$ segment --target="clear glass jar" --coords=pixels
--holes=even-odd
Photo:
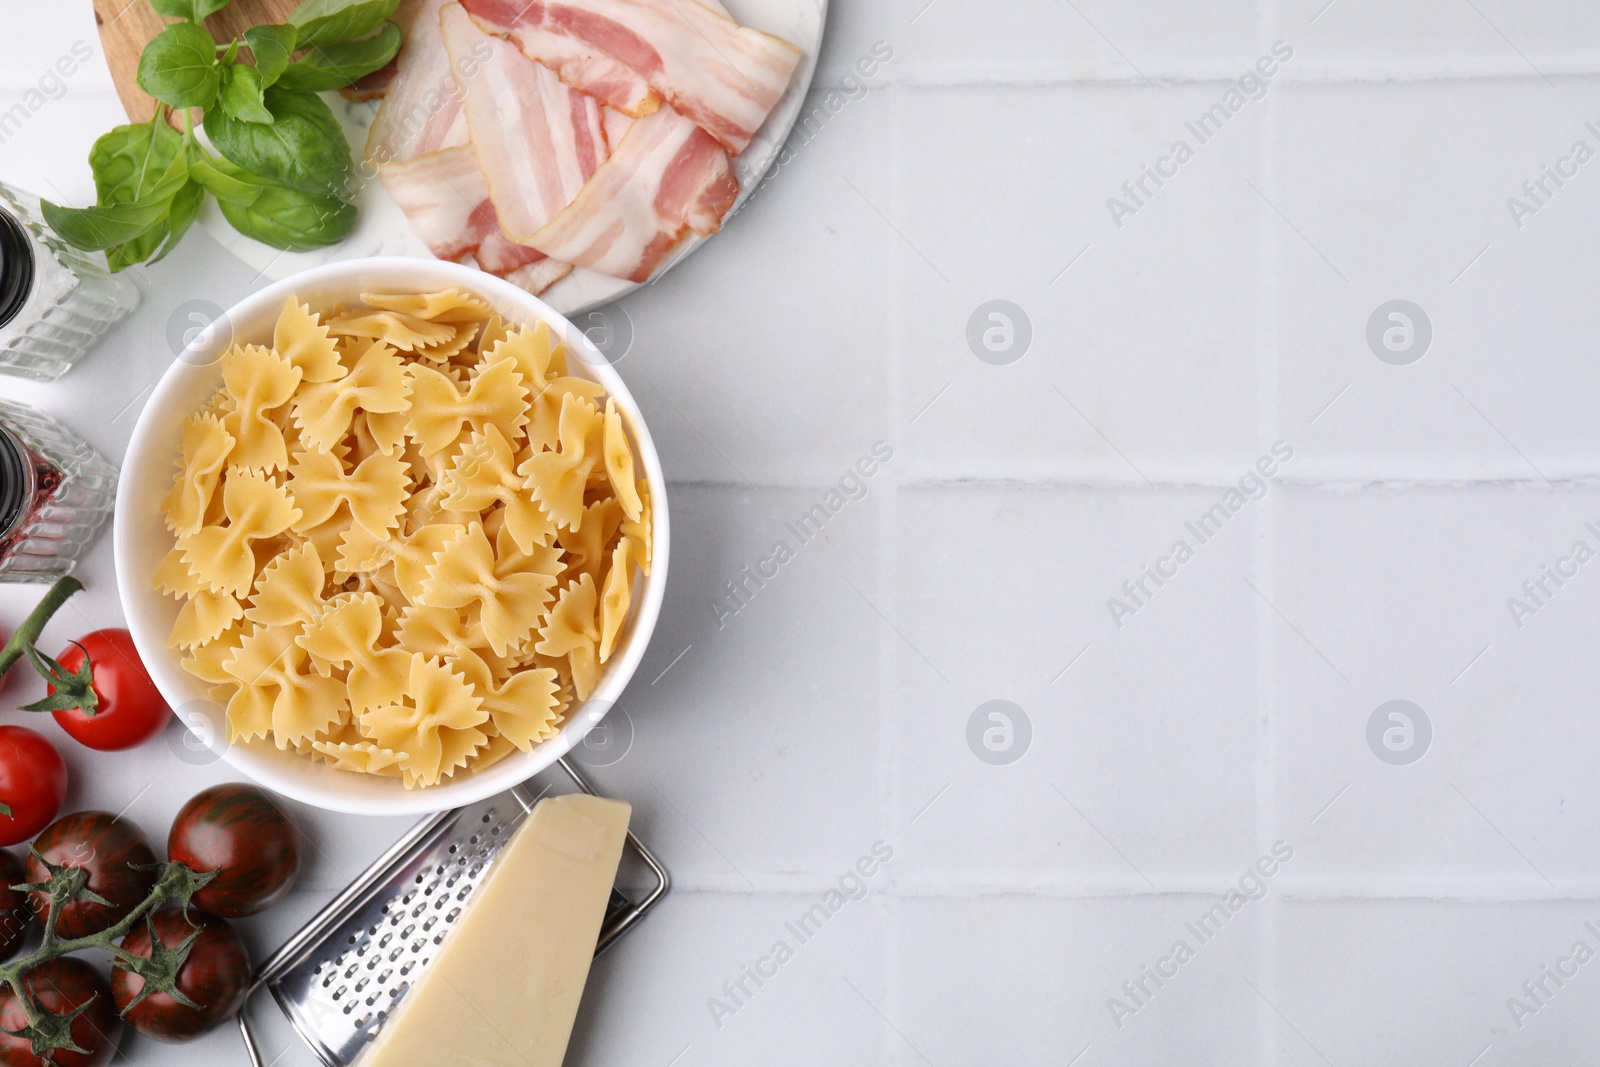
[[[0,399],[0,582],[52,581],[71,572],[78,560],[96,538],[113,510],[118,469],[84,440],[52,418],[20,404]]]
[[[0,371],[40,380],[56,380],[81,359],[110,327],[130,313],[139,303],[139,292],[129,279],[109,273],[101,255],[83,253],[67,245],[44,223],[38,199],[34,196],[0,183]]]

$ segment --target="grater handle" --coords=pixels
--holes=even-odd
[[[247,989],[244,1001],[241,1005],[237,1017],[243,1042],[252,1067],[263,1067],[263,1062],[248,1020],[250,1001],[261,983],[256,981]]]

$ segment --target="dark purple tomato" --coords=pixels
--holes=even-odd
[[[218,870],[216,878],[195,894],[193,903],[215,915],[233,919],[255,914],[280,901],[292,887],[301,869],[297,832],[276,801],[262,789],[245,783],[228,783],[206,789],[191,799],[176,816],[168,840],[168,858],[201,873]]]
[[[96,933],[120,921],[148,897],[158,877],[155,854],[137,828],[107,811],[86,811],[68,815],[51,824],[33,843],[34,851],[54,865],[85,869],[88,873],[87,888],[111,903],[107,905],[80,899],[67,902],[57,920],[56,933],[61,939],[73,939]],[[38,890],[29,893],[29,906],[41,923],[46,922],[50,909],[49,895]],[[51,875],[32,853],[25,862],[28,883],[45,883]]]
[[[10,887],[27,882],[24,864],[20,858],[10,851],[0,850],[0,960],[10,959],[23,941],[32,918],[27,895]]]
[[[117,1010],[139,1033],[162,1041],[185,1042],[201,1036],[234,1017],[243,1004],[250,978],[250,965],[246,949],[229,922],[192,909],[186,917],[179,908],[158,912],[152,920],[160,944],[173,950],[198,929],[199,933],[176,976],[176,989],[198,1007],[187,1006],[165,992],[155,992],[129,1007],[144,987],[147,979],[113,963],[112,990]],[[149,924],[137,924],[122,942],[122,948],[147,960],[153,951]]]
[[[55,1015],[66,1015],[87,1002],[88,1006],[70,1025],[71,1040],[83,1053],[59,1049],[51,1051],[48,1059],[34,1052],[30,1039],[13,1034],[29,1022],[22,1004],[9,986],[0,988],[0,1030],[7,1031],[0,1034],[0,1067],[103,1067],[112,1059],[123,1024],[115,1009],[111,990],[101,973],[81,958],[67,956],[48,961],[29,971],[22,981],[37,1005]]]

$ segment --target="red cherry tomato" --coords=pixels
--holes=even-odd
[[[250,960],[241,940],[229,922],[194,909],[187,917],[178,909],[167,909],[154,915],[149,923],[136,925],[121,944],[123,949],[146,960],[152,956],[151,925],[164,948],[175,949],[199,931],[176,975],[176,989],[194,1005],[186,1005],[165,992],[152,992],[136,1005],[132,1002],[144,988],[146,979],[113,963],[112,991],[118,1012],[141,1034],[160,1040],[182,1043],[199,1037],[235,1016],[243,1003],[250,978]]]
[[[171,712],[137,654],[129,630],[119,628],[100,630],[87,634],[57,657],[57,662],[70,673],[81,670],[86,653],[92,668],[92,688],[98,701],[93,715],[80,708],[52,712],[55,720],[74,739],[92,749],[107,751],[125,750],[143,743],[162,731],[171,718]]]
[[[103,1067],[112,1059],[123,1024],[114,1007],[112,992],[103,976],[90,964],[79,958],[68,956],[48,961],[29,971],[22,981],[37,1004],[56,1015],[65,1015],[84,1005],[88,1005],[70,1024],[71,1041],[83,1052],[55,1049],[47,1059],[35,1053],[30,1040],[14,1033],[27,1025],[26,1011],[10,986],[0,987],[0,1031],[0,1065],[7,1067]]]
[[[59,811],[66,796],[68,778],[66,765],[53,745],[43,735],[25,727],[4,724],[0,729],[0,802],[10,809],[8,813],[0,810],[0,846],[12,845],[28,840],[51,822]]]
[[[296,830],[273,797],[258,787],[243,783],[229,783],[207,788],[185,804],[174,820],[167,845],[169,860],[181,862],[197,872],[218,871],[216,878],[193,896],[194,904],[215,915],[234,918],[257,914],[281,900],[293,886],[301,866]]]

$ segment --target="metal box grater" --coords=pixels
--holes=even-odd
[[[253,1067],[264,1067],[248,1018],[251,997],[263,986],[269,990],[299,1034],[328,1067],[350,1067],[421,974],[508,839],[546,792],[565,792],[548,785],[536,793],[529,788],[537,779],[487,800],[425,819],[359,876],[258,969],[238,1020]],[[666,870],[630,831],[619,883],[643,885],[628,892],[614,888],[596,951],[597,956],[635,923],[666,893],[670,883]],[[594,793],[588,781],[564,758],[557,763],[579,790]]]

